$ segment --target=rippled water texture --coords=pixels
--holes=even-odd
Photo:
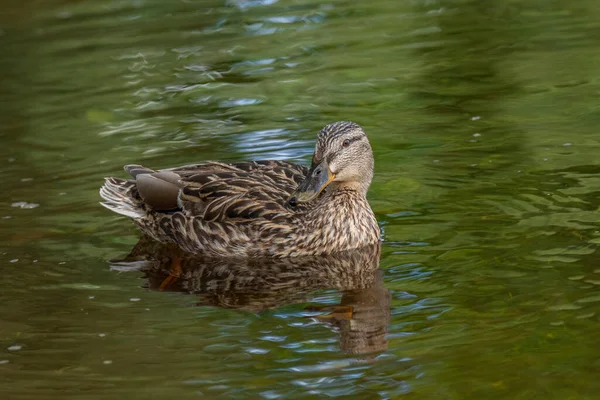
[[[11,1],[0,11],[0,266],[0,394],[3,399],[80,399],[147,398],[353,396],[361,398],[470,399],[596,399],[600,388],[600,266],[598,262],[600,175],[600,9],[596,1],[330,1],[293,0],[163,1]],[[376,176],[368,196],[385,235],[380,256],[313,264],[271,266],[294,274],[269,276],[266,265],[219,265],[203,270],[186,263],[182,278],[164,283],[172,255],[165,253],[154,263],[139,262],[139,253],[162,250],[136,244],[140,236],[131,222],[98,206],[98,190],[104,176],[124,176],[121,165],[134,162],[158,168],[214,159],[229,161],[272,158],[308,163],[317,131],[327,123],[351,118],[365,127],[375,151]]]

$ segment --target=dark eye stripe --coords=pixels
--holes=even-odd
[[[348,141],[348,144],[345,146],[349,146],[352,143],[361,139],[361,136],[355,136],[357,137],[353,137],[349,139],[346,139],[345,139],[343,143],[347,141],[346,140]]]

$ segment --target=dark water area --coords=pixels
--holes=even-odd
[[[372,1],[368,2],[284,0],[176,1],[10,1],[0,11],[0,289],[0,397],[10,399],[216,398],[280,398],[327,397],[443,399],[596,399],[600,388],[600,266],[598,262],[600,186],[600,9],[596,1]],[[368,197],[385,237],[380,249],[345,259],[316,263],[264,265],[226,263],[206,267],[189,260],[179,278],[163,285],[172,255],[142,242],[132,222],[99,206],[98,190],[105,176],[125,176],[121,165],[134,162],[158,169],[208,160],[282,159],[309,164],[317,131],[336,120],[354,120],[366,130],[375,153],[376,173]],[[158,261],[146,265],[126,258],[132,252],[152,252]]]

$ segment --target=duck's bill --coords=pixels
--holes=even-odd
[[[331,172],[326,161],[324,161],[319,164],[312,167],[309,171],[306,179],[302,182],[289,200],[290,204],[310,202],[314,199],[335,179],[336,175]]]

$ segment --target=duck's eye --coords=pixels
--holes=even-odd
[[[347,139],[343,141],[342,146],[344,147],[348,147],[350,143],[350,141],[351,140]]]

